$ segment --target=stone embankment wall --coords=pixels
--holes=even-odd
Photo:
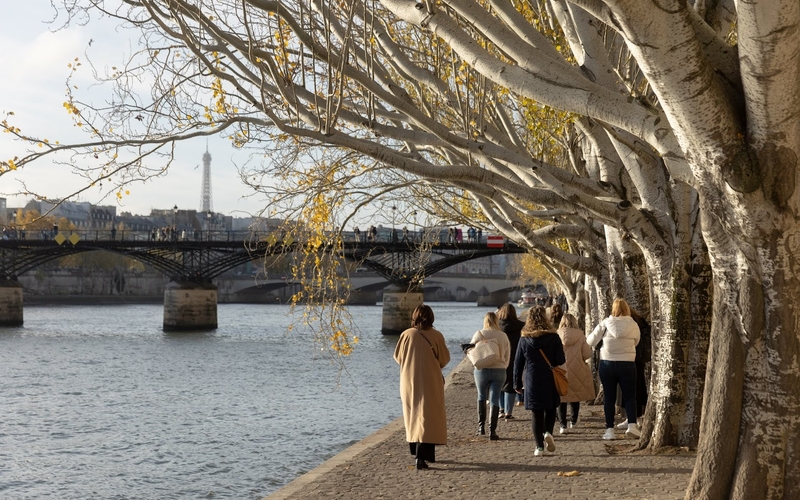
[[[26,301],[31,302],[64,298],[64,301],[81,301],[81,298],[91,299],[93,303],[105,297],[113,301],[161,301],[164,297],[165,287],[171,280],[166,276],[156,273],[124,273],[114,270],[85,273],[60,271],[51,273],[31,272],[22,275],[17,279],[23,288]],[[295,293],[299,291],[299,285],[293,285],[277,288],[271,285],[261,288],[257,286],[266,283],[263,279],[246,276],[214,279],[214,283],[218,288],[218,303],[236,302],[241,303],[287,303]],[[424,302],[456,301],[461,302],[475,302],[480,300],[478,292],[472,290],[474,283],[464,282],[469,288],[457,283],[441,283],[424,290]],[[383,289],[376,292],[363,292],[350,298],[353,304],[374,304],[383,300]],[[516,300],[520,293],[512,293],[506,300]]]
[[[55,274],[27,273],[18,277],[18,281],[22,284],[26,296],[87,295],[101,296],[106,295],[133,296],[153,296],[163,297],[164,285],[169,281],[166,277],[159,275],[133,275],[113,273],[96,273],[79,275],[67,274]]]

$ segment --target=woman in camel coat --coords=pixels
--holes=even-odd
[[[400,366],[400,391],[406,435],[406,439],[410,446],[411,454],[415,456],[417,469],[429,468],[426,461],[435,462],[435,445],[447,445],[446,417],[442,368],[450,361],[450,354],[442,334],[433,328],[434,314],[428,305],[419,305],[412,314],[412,328],[405,330],[398,341],[394,354],[394,359]]]
[[[568,313],[563,315],[557,332],[563,343],[566,360],[565,366],[569,383],[569,389],[566,395],[561,397],[561,401],[559,409],[560,434],[566,434],[568,428],[574,427],[577,423],[581,401],[595,400],[595,390],[591,370],[586,361],[592,356],[592,350],[586,340],[584,332],[578,328],[578,322],[574,316]],[[568,424],[566,413],[568,402],[571,407],[571,417]]]

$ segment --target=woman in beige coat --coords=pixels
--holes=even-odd
[[[412,314],[412,328],[405,330],[399,338],[394,354],[394,359],[400,366],[400,393],[407,441],[412,455],[416,456],[416,469],[428,468],[427,462],[435,462],[435,445],[447,445],[446,417],[442,369],[450,360],[450,354],[442,334],[433,328],[434,314],[428,305],[419,305]]]
[[[574,316],[568,313],[563,315],[557,332],[563,344],[566,358],[566,366],[569,388],[567,395],[561,397],[561,402],[559,408],[560,434],[566,434],[568,428],[576,427],[581,401],[595,400],[595,390],[590,367],[586,362],[592,356],[592,350],[586,340],[584,332],[578,328],[578,322]],[[571,407],[571,417],[568,423],[566,412],[568,402]]]

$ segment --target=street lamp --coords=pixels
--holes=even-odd
[[[211,226],[212,214],[209,210],[206,214],[206,225],[207,237],[207,241],[211,241]]]
[[[394,205],[391,207],[392,211],[392,226],[391,239],[392,243],[396,243],[397,239],[396,234],[395,223],[395,219],[396,211],[397,207]]]
[[[411,213],[413,220],[413,234],[412,238],[416,243],[416,238],[417,228],[416,230],[417,222],[417,212],[416,210]]]
[[[173,218],[172,237],[173,241],[177,241],[177,219],[178,207],[176,204],[173,208]]]

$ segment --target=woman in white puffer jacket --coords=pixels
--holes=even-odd
[[[641,436],[635,419],[636,411],[636,370],[635,365],[636,347],[640,338],[640,329],[630,315],[630,308],[626,301],[620,298],[613,302],[611,315],[600,322],[587,338],[587,343],[594,347],[602,341],[600,352],[599,376],[604,392],[604,409],[606,424],[606,429],[603,439],[614,440],[614,419],[617,385],[620,387],[625,404],[626,413],[629,417],[627,434],[637,438]]]

